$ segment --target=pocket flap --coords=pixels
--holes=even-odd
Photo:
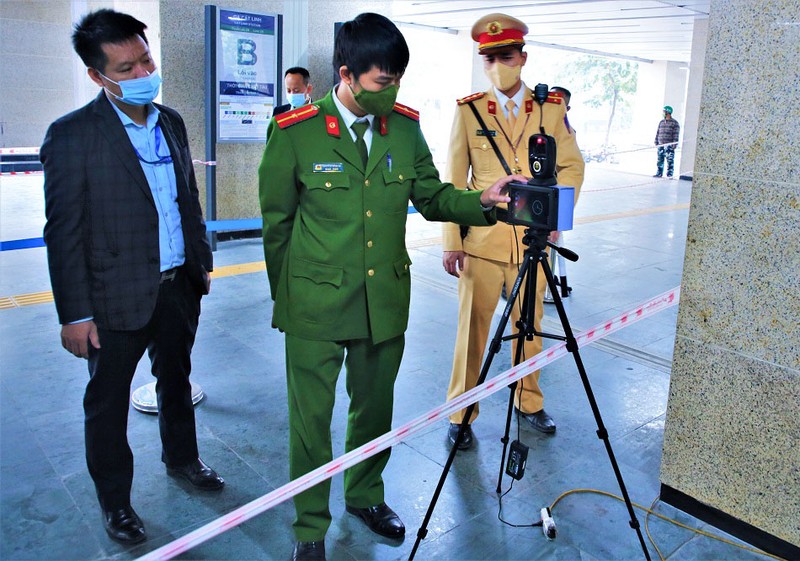
[[[343,269],[340,267],[299,259],[293,261],[291,273],[293,277],[304,278],[308,279],[317,284],[329,284],[336,287],[341,287],[343,276]]]
[[[399,260],[394,263],[394,267],[397,275],[399,277],[405,274],[409,274],[409,269],[412,263],[410,257],[406,256]]]
[[[407,168],[393,168],[392,170],[386,169],[383,170],[383,176],[385,184],[398,183],[402,183],[406,181],[414,180],[417,176],[416,171],[412,166]]]
[[[345,173],[319,173],[317,174],[305,174],[300,178],[302,183],[309,189],[320,189],[324,190],[343,189],[349,189],[351,184],[351,179],[349,175]]]

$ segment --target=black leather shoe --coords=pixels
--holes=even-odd
[[[366,508],[357,508],[346,505],[346,511],[362,519],[372,531],[382,536],[389,538],[402,538],[405,534],[405,527],[399,517],[385,502],[375,506]]]
[[[292,555],[291,561],[325,561],[325,554],[324,541],[313,541],[311,542],[296,542]]]
[[[458,450],[468,450],[472,445],[474,440],[471,426],[467,425],[458,446]],[[450,423],[448,433],[448,437],[451,445],[455,445],[460,426],[460,424]]]
[[[217,472],[205,464],[200,458],[185,466],[179,467],[173,467],[167,466],[167,474],[176,477],[182,477],[189,481],[195,487],[202,490],[220,490],[224,485],[224,479],[217,474]]]
[[[528,421],[533,428],[543,433],[551,434],[556,432],[556,424],[550,415],[543,409],[537,412],[528,414],[520,411],[521,417]]]
[[[128,505],[122,508],[113,510],[103,510],[103,522],[105,530],[112,539],[120,543],[128,545],[140,543],[146,539],[145,529],[141,520],[130,505]]]

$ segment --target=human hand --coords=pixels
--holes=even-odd
[[[88,343],[97,349],[101,348],[99,337],[96,325],[92,320],[82,322],[73,324],[62,325],[61,334],[61,338],[62,346],[68,351],[77,357],[82,358],[88,358]]]
[[[458,278],[460,278],[459,271],[463,271],[466,254],[464,251],[444,251],[442,260],[445,271],[449,274]]]
[[[497,204],[503,202],[510,202],[511,198],[507,196],[507,184],[514,181],[525,183],[529,180],[523,175],[512,175],[503,177],[490,187],[482,192],[480,197],[481,203],[484,207],[493,207]]]

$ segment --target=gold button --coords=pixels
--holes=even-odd
[[[483,145],[481,146],[483,150],[486,150],[487,148],[487,144],[483,143],[485,144],[481,144]]]
[[[371,277],[374,276],[375,273],[373,269],[369,269],[368,271],[368,275]]]
[[[402,174],[399,175],[399,180],[401,180],[401,182],[404,178]]]
[[[370,184],[370,182],[367,178],[365,181],[365,186],[367,186],[367,188]]]
[[[373,243],[370,239],[367,243],[367,247],[371,248],[372,246],[373,248]]]
[[[333,185],[329,182],[326,182],[325,185],[326,188],[329,188]]]
[[[366,216],[368,217],[372,217],[372,212],[371,210],[367,210],[366,212]]]

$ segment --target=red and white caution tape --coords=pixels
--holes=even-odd
[[[0,172],[0,175],[16,176],[19,175],[39,175],[43,174],[43,170],[34,170],[34,171],[6,172]]]
[[[141,557],[136,561],[154,561],[168,560],[254,517],[380,452],[397,444],[428,426],[450,415],[507,387],[512,383],[568,354],[565,342],[561,342],[512,368],[488,380],[483,384],[395,429],[251,502]],[[581,333],[576,338],[579,347],[585,346],[633,323],[651,316],[676,304],[679,298],[680,288],[674,288],[631,310]]]
[[[39,154],[40,147],[16,147],[12,148],[0,148],[0,155],[34,155]]]

